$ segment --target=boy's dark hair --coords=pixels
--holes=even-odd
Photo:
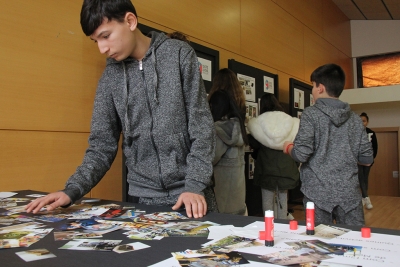
[[[332,97],[339,97],[344,89],[345,79],[345,74],[342,68],[335,64],[328,64],[321,66],[314,70],[310,78],[311,82],[315,82],[317,87],[319,84],[323,84],[325,86],[327,94]]]
[[[81,11],[81,16],[80,20],[82,29],[86,36],[90,36],[103,22],[106,17],[110,21],[114,19],[119,22],[123,21],[127,12],[131,12],[137,17],[136,11],[131,1],[129,0],[84,0]]]
[[[284,108],[281,106],[279,102],[273,94],[269,93],[266,93],[261,97],[260,102],[260,114],[262,114],[269,111],[280,111],[284,112]]]
[[[213,117],[214,122],[220,120],[229,119],[235,117],[239,119],[243,141],[247,146],[248,142],[247,135],[244,123],[244,120],[240,110],[235,103],[232,97],[229,93],[223,90],[219,90],[214,93],[209,100],[210,109]]]

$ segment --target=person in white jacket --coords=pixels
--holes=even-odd
[[[290,156],[283,153],[281,148],[285,140],[294,140],[299,127],[299,119],[291,117],[283,111],[283,109],[273,94],[267,93],[262,96],[260,103],[260,115],[256,118],[251,119],[248,124],[248,130],[252,134],[248,136],[250,145],[254,151],[252,154],[255,159],[254,184],[261,187],[263,210],[275,210],[275,218],[282,219],[293,219],[293,217],[289,217],[287,210],[287,194],[289,189],[293,189],[299,184],[299,173],[297,164]]]

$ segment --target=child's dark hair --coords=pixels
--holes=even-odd
[[[239,119],[243,141],[247,146],[248,142],[247,135],[244,123],[244,119],[241,112],[228,92],[223,90],[219,90],[214,93],[209,100],[210,109],[215,123],[216,121],[233,118],[235,117]]]
[[[235,102],[238,107],[242,112],[244,118],[246,112],[245,96],[242,89],[241,85],[238,80],[237,75],[231,70],[227,68],[223,68],[218,71],[213,78],[212,85],[209,94],[209,100],[215,92],[220,90],[228,92]]]
[[[80,20],[82,29],[86,36],[90,36],[103,22],[106,17],[108,21],[115,20],[121,22],[123,21],[127,12],[131,12],[137,17],[136,11],[131,1],[129,0],[84,0],[81,11],[81,16]]]
[[[269,93],[266,93],[261,97],[260,102],[260,114],[270,111],[280,111],[284,112],[284,108],[281,106],[279,102],[273,94]]]
[[[368,115],[364,112],[363,111],[360,115],[360,117],[365,117],[367,120],[368,123],[369,119]]]
[[[189,44],[190,44],[189,38],[184,34],[182,32],[176,31],[174,32],[168,33],[167,36],[172,39],[177,39],[185,42]]]
[[[311,82],[315,82],[317,87],[320,84],[324,84],[327,94],[332,97],[339,97],[344,89],[345,79],[345,74],[342,68],[335,64],[328,64],[321,66],[314,70],[310,78]]]

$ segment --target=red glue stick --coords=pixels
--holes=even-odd
[[[268,210],[266,211],[265,212],[265,246],[274,246],[274,218],[273,211],[269,210]]]
[[[307,202],[306,205],[306,234],[309,235],[313,235],[315,234],[314,227],[315,225],[314,220],[315,222],[314,213],[314,203],[312,202]]]

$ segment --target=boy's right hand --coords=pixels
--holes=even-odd
[[[285,141],[283,145],[283,148],[282,149],[285,154],[290,154],[288,155],[292,154],[290,153],[291,151],[290,147],[294,148],[293,147],[293,142],[287,141]]]
[[[46,211],[51,211],[55,209],[60,206],[65,206],[71,203],[71,200],[68,195],[61,191],[57,192],[51,193],[46,196],[36,199],[27,205],[25,209],[27,213],[33,212],[34,214],[40,211],[43,207],[47,205],[46,209],[48,210]]]

